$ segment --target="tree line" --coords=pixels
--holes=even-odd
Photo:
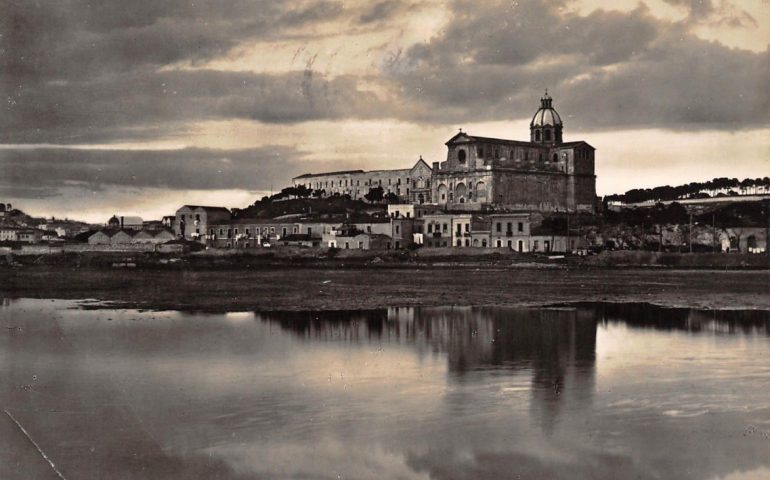
[[[760,178],[739,180],[735,178],[720,177],[704,182],[693,182],[677,186],[668,185],[642,189],[633,189],[621,194],[616,194],[605,196],[605,201],[620,201],[626,203],[637,203],[651,201],[670,201],[684,199],[711,198],[710,192],[717,192],[714,197],[733,196],[755,194],[759,191],[766,192],[770,189],[770,178],[766,177]]]

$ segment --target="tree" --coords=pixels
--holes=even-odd
[[[385,196],[384,198],[387,204],[395,204],[399,202],[399,198],[396,194],[392,192],[388,192]]]
[[[383,188],[379,186],[370,189],[368,193],[363,197],[371,203],[377,202],[381,202],[383,200],[384,194]]]

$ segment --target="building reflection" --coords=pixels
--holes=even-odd
[[[590,309],[540,309],[501,307],[396,307],[387,309],[361,311],[264,313],[257,315],[265,321],[276,324],[304,339],[316,341],[365,342],[406,345],[416,350],[418,356],[441,354],[446,356],[450,383],[465,384],[476,382],[485,383],[488,375],[506,375],[523,374],[529,376],[531,384],[529,389],[532,417],[547,434],[553,429],[565,401],[569,402],[572,410],[590,406],[595,381],[596,321],[595,312]],[[472,407],[473,396],[448,395],[449,409],[462,409]]]
[[[592,310],[601,324],[621,323],[633,328],[642,328],[667,331],[683,331],[692,333],[759,335],[770,335],[770,311],[764,310],[701,310],[685,308],[676,308],[662,307],[645,303],[584,303],[579,308]]]

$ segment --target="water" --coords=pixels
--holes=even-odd
[[[770,479],[770,314],[766,312],[708,312],[635,305],[593,304],[537,309],[499,308],[394,308],[361,312],[238,313],[220,314],[84,309],[74,302],[22,299],[5,302],[0,309],[0,404],[7,413],[0,414],[0,478],[57,478],[36,448],[42,450],[66,479],[115,478],[337,478],[462,479],[495,478],[593,478]]]

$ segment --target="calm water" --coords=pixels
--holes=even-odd
[[[66,479],[127,478],[398,478],[402,479],[571,478],[770,479],[770,314],[766,312],[707,312],[634,305],[589,305],[544,309],[490,308],[395,308],[362,312],[204,314],[81,309],[73,302],[23,299],[4,302],[0,310],[0,406],[9,413],[0,413],[0,478],[58,478],[31,443],[37,444]],[[27,430],[27,439],[13,420]]]

